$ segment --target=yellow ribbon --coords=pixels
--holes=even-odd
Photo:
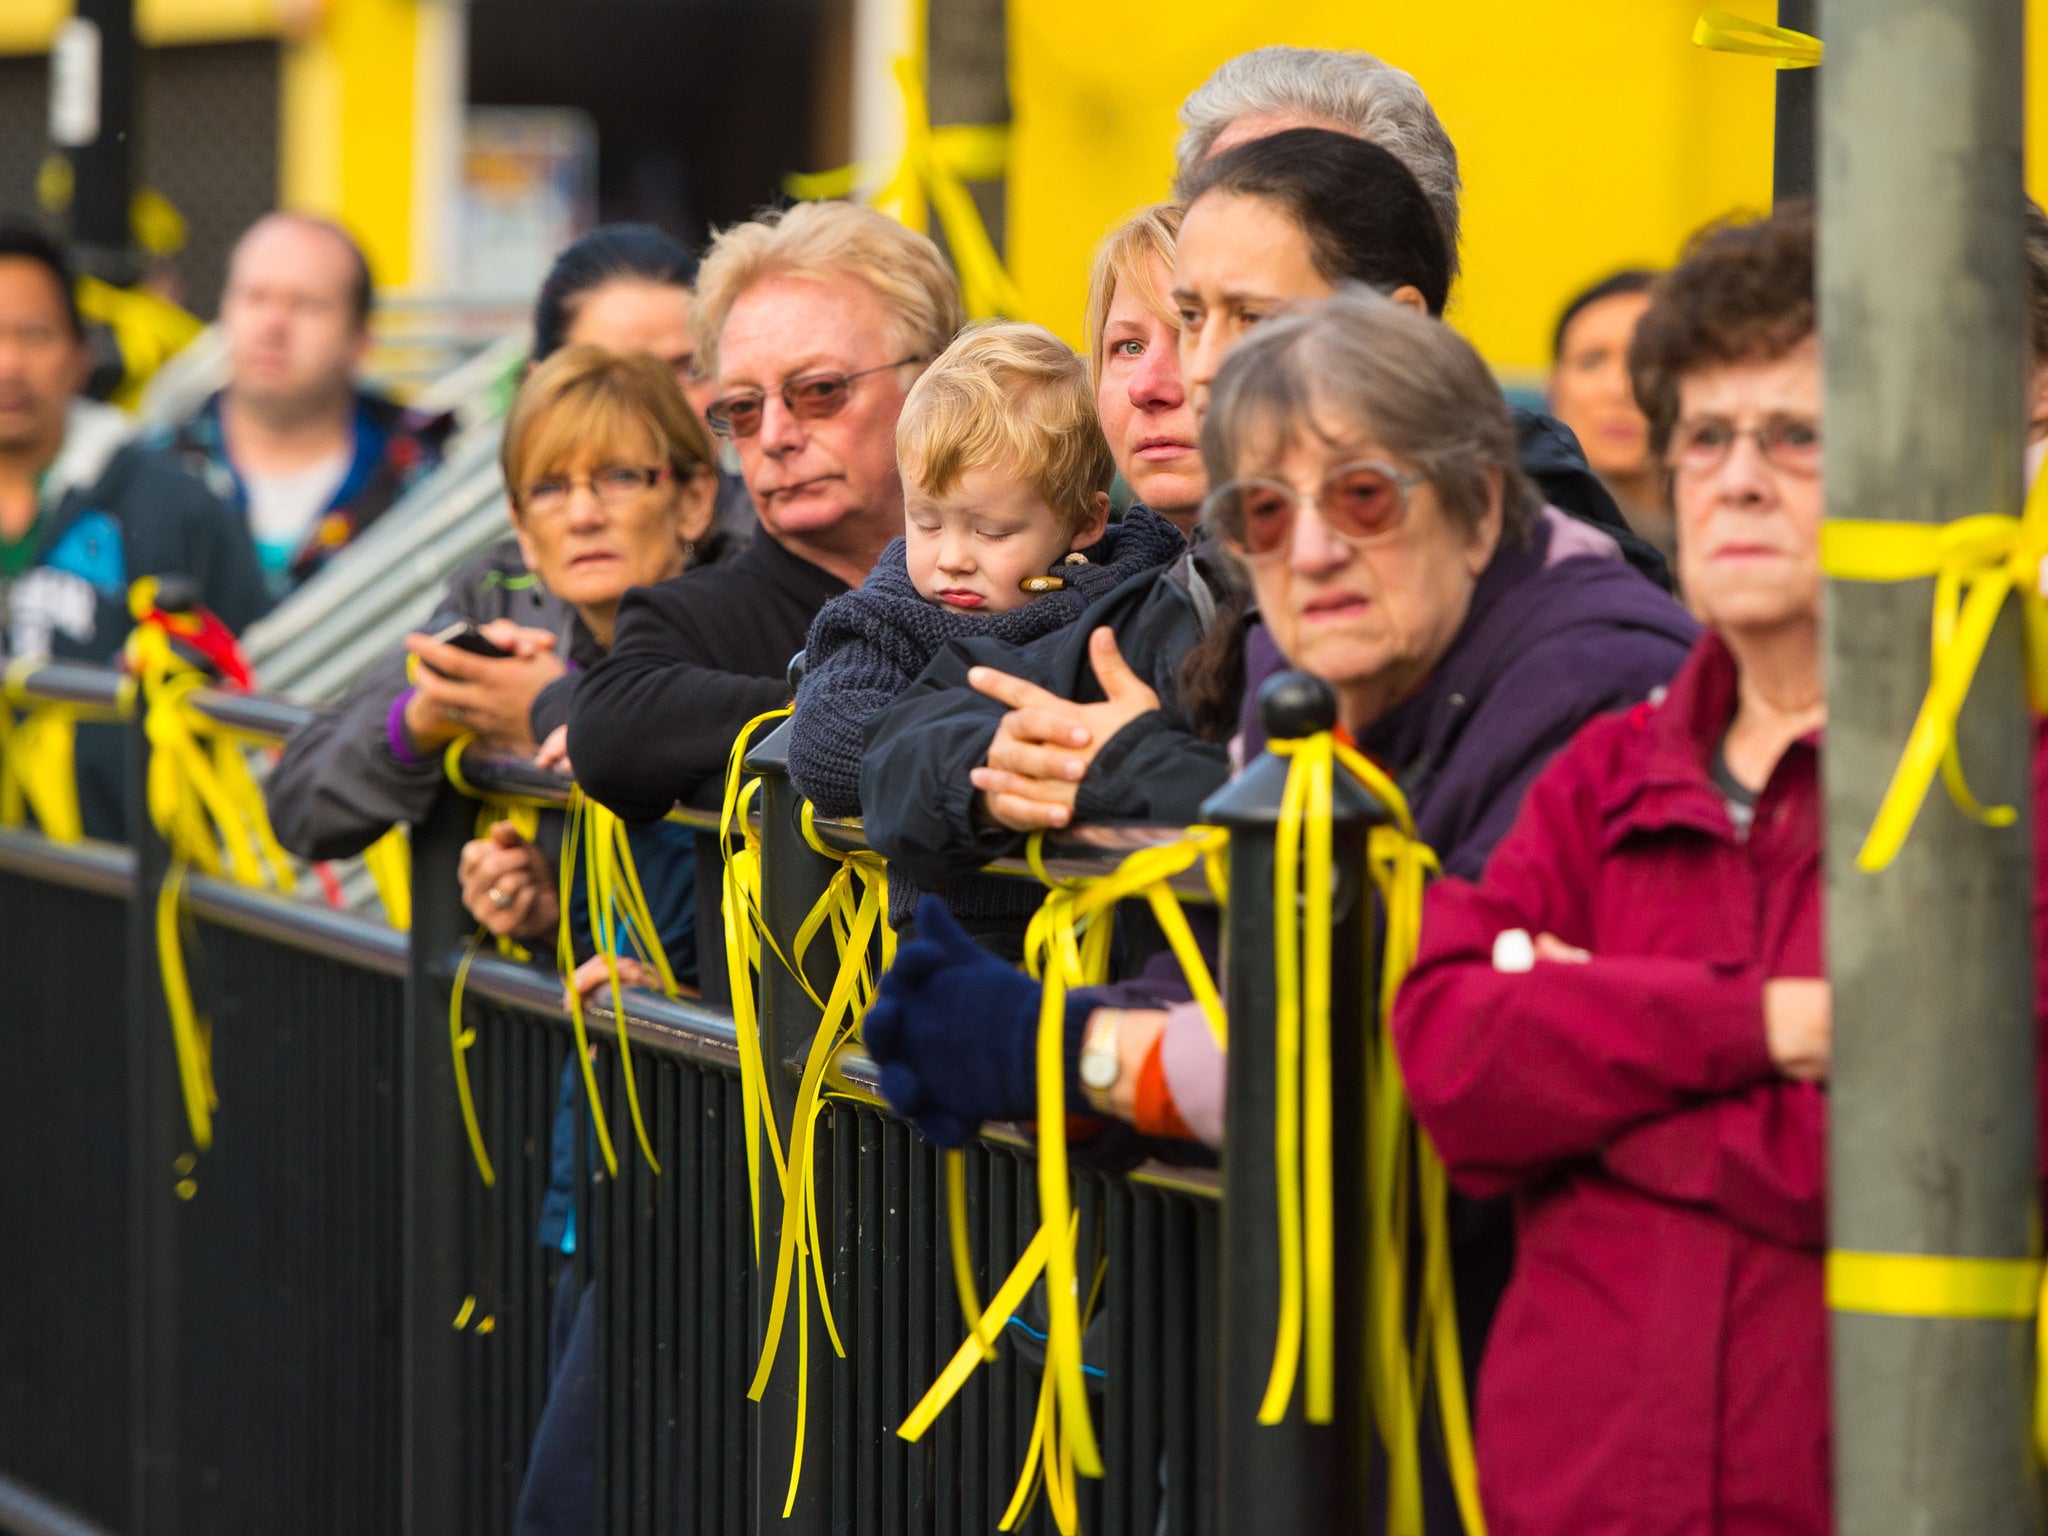
[[[2048,549],[2048,475],[2037,478],[2021,517],[1980,514],[1941,524],[1829,519],[1822,527],[1821,562],[1828,576],[1842,580],[1889,582],[1934,577],[1931,683],[1856,864],[1868,873],[1882,870],[1894,859],[1912,827],[1937,771],[1952,800],[1964,813],[1990,827],[2010,826],[2017,815],[2010,806],[1981,807],[1969,790],[1958,756],[1955,727],[1979,662],[2009,592],[2019,592],[2025,617],[2030,688],[2036,709],[2048,708],[2048,609],[2039,587],[2042,556]]]
[[[400,931],[409,931],[411,924],[411,866],[408,829],[402,824],[393,827],[362,852],[362,861],[373,882],[390,926]]]
[[[2011,1259],[1831,1250],[1826,1259],[1826,1302],[1832,1310],[1895,1316],[2018,1320],[2034,1316],[2039,1309],[2043,1267],[2039,1258]]]
[[[1024,297],[1005,268],[966,182],[998,179],[1005,173],[1009,146],[1008,125],[931,125],[926,87],[927,62],[925,5],[916,3],[910,16],[911,53],[894,61],[893,70],[903,101],[905,132],[903,151],[893,168],[870,164],[786,177],[783,186],[791,196],[805,200],[849,196],[859,184],[871,183],[886,170],[887,178],[869,198],[871,205],[921,233],[926,227],[926,204],[937,213],[961,286],[966,307],[972,318],[1022,314]]]
[[[28,683],[46,658],[26,657],[9,662],[0,686],[0,827],[22,827],[31,814],[39,831],[52,841],[70,843],[83,837],[75,770],[76,725],[83,719],[116,722],[127,719],[132,706],[132,684],[124,678],[119,702],[112,710],[33,697]]]
[[[183,893],[189,867],[251,887],[291,892],[296,884],[290,862],[274,836],[238,733],[218,725],[193,706],[190,695],[210,680],[178,655],[161,626],[139,623],[128,638],[125,655],[129,671],[138,678],[150,751],[145,798],[152,823],[171,850],[171,864],[157,898],[156,927],[159,960],[178,1063],[181,1088],[194,1147],[202,1152],[211,1146],[213,1112],[219,1107],[211,1069],[211,1026],[194,1003],[182,951]],[[152,600],[153,587],[139,586],[130,603],[139,609]],[[189,1177],[180,1180],[178,1192],[188,1198],[194,1187]]]
[[[1694,45],[1711,50],[1772,59],[1778,69],[1811,68],[1821,64],[1825,45],[1818,38],[1798,31],[1759,22],[1731,12],[1710,9],[1700,14],[1691,37]]]
[[[759,1029],[756,984],[765,952],[781,954],[766,926],[761,903],[761,841],[747,814],[761,784],[759,777],[745,777],[744,760],[757,728],[790,714],[789,705],[750,719],[736,738],[729,757],[720,813],[720,841],[724,864],[721,903],[729,985],[739,1059],[752,1234],[756,1263],[760,1253],[760,1142],[766,1140],[779,1185],[784,1181],[785,1165],[778,1128],[768,1111],[769,1097]],[[800,971],[788,967],[800,983],[809,988]]]
[[[876,975],[871,949],[879,934],[883,969],[894,960],[895,936],[887,921],[887,874],[883,859],[869,852],[841,852],[826,845],[816,832],[812,805],[803,803],[799,826],[809,846],[840,865],[794,937],[792,971],[799,979],[810,942],[829,924],[833,934],[839,963],[802,1074],[793,1115],[788,1156],[780,1171],[782,1212],[775,1277],[762,1349],[747,1396],[757,1402],[768,1386],[793,1290],[801,1328],[795,1444],[784,1509],[785,1518],[793,1507],[800,1477],[807,1410],[807,1329],[809,1288],[814,1278],[821,1312],[835,1354],[845,1357],[831,1309],[818,1230],[813,1133],[823,1104],[825,1074],[834,1055],[853,1035],[875,995]]]
[[[1102,1476],[1081,1370],[1082,1308],[1078,1294],[1074,1215],[1067,1173],[1064,1026],[1068,988],[1106,981],[1115,905],[1143,895],[1160,921],[1219,1044],[1227,1037],[1221,1001],[1169,882],[1204,859],[1212,865],[1223,856],[1227,836],[1218,828],[1195,827],[1177,842],[1132,853],[1108,876],[1056,883],[1044,868],[1040,837],[1030,840],[1027,857],[1051,890],[1026,934],[1026,966],[1042,987],[1036,1063],[1040,1229],[988,1307],[976,1320],[970,1309],[971,1281],[963,1283],[963,1310],[969,1314],[969,1337],[897,1432],[915,1442],[951,1401],[980,1362],[992,1356],[993,1341],[1042,1268],[1045,1274],[1048,1319],[1045,1367],[1038,1417],[1010,1509],[998,1529],[1007,1530],[1025,1513],[1042,1478],[1057,1529],[1068,1536],[1077,1528],[1074,1473]],[[956,1280],[965,1274],[964,1238],[955,1232]],[[964,1199],[955,1209],[955,1222],[964,1214]]]
[[[1381,768],[1328,733],[1270,743],[1275,754],[1291,758],[1280,810],[1275,849],[1275,1146],[1281,1291],[1273,1364],[1258,1416],[1263,1425],[1284,1420],[1300,1373],[1305,1419],[1324,1424],[1334,1417],[1336,1308],[1331,979],[1334,773],[1340,763],[1386,808],[1392,820],[1368,832],[1367,864],[1385,915],[1379,993],[1367,1051],[1366,1110],[1369,1298],[1368,1397],[1388,1462],[1388,1531],[1407,1536],[1423,1528],[1418,1426],[1425,1383],[1434,1384],[1450,1477],[1465,1527],[1476,1536],[1484,1531],[1456,1326],[1443,1167],[1410,1115],[1389,1026],[1393,1001],[1418,949],[1423,882],[1437,866],[1432,850],[1417,840],[1405,797]],[[1408,1303],[1410,1211],[1421,1224],[1421,1291],[1411,1324]]]

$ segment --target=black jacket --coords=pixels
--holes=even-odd
[[[1134,720],[1101,748],[1077,790],[1076,821],[1137,821],[1185,825],[1198,820],[1200,806],[1228,777],[1230,766],[1224,746],[1196,738],[1181,699],[1178,675],[1182,660],[1208,630],[1219,609],[1219,595],[1237,586],[1228,556],[1202,542],[1166,572],[1139,578],[1102,601],[1090,622],[1019,648],[983,640],[954,642],[938,655],[913,687],[870,721],[861,784],[868,841],[925,889],[943,889],[991,860],[1019,853],[1024,839],[977,816],[968,772],[983,762],[1006,707],[966,687],[966,671],[975,664],[993,665],[1079,703],[1103,699],[1087,652],[1087,632],[1105,623],[1113,628],[1126,661],[1159,693],[1161,709]],[[1587,466],[1570,432],[1547,416],[1518,409],[1514,413],[1522,467],[1546,502],[1614,536],[1637,569],[1669,586],[1661,555],[1629,533],[1612,496]]]
[[[569,750],[580,783],[589,795],[629,821],[657,820],[679,801],[715,808],[732,742],[750,718],[788,703],[787,670],[818,610],[848,588],[839,578],[791,553],[764,533],[756,535],[730,563],[693,570],[671,581],[627,592],[619,610],[612,652],[579,683],[570,719]]]
[[[788,746],[788,768],[794,786],[824,815],[859,815],[864,732],[868,720],[914,683],[928,662],[949,640],[984,637],[1019,645],[1070,626],[1100,600],[1136,576],[1156,572],[1184,551],[1184,540],[1172,523],[1136,505],[1079,562],[1056,567],[1068,585],[999,615],[973,615],[950,612],[920,595],[908,576],[903,539],[891,543],[862,587],[830,601],[812,624],[806,643],[804,677],[797,693]],[[1027,918],[1042,902],[1042,890],[1016,880],[968,879],[940,892],[961,917]],[[901,926],[913,912],[920,892],[914,881],[891,870],[890,920]]]

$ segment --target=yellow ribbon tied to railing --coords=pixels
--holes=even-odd
[[[1819,38],[1794,30],[1764,23],[1731,12],[1709,9],[1698,17],[1691,39],[1696,46],[1711,50],[1771,59],[1778,69],[1812,68],[1821,64],[1825,47]]]
[[[1433,852],[1418,840],[1404,795],[1382,769],[1328,732],[1270,742],[1271,750],[1290,759],[1276,833],[1274,888],[1277,1239],[1281,1282],[1274,1359],[1258,1419],[1269,1426],[1284,1420],[1300,1376],[1306,1421],[1327,1424],[1335,1415],[1338,1288],[1335,1270],[1334,1095],[1332,1059],[1333,809],[1336,766],[1343,765],[1387,810],[1390,820],[1368,832],[1367,863],[1384,912],[1379,991],[1366,1052],[1368,1395],[1388,1465],[1389,1536],[1420,1536],[1423,1517],[1418,1433],[1425,1386],[1434,1386],[1452,1488],[1467,1530],[1477,1536],[1484,1531],[1456,1323],[1450,1266],[1446,1174],[1410,1114],[1389,1026],[1394,999],[1417,951],[1424,881],[1437,866]],[[1420,1294],[1410,1316],[1410,1224],[1421,1229]]]
[[[76,842],[84,836],[75,771],[76,726],[83,720],[115,722],[124,719],[132,705],[132,683],[123,681],[121,702],[112,710],[32,696],[28,682],[48,658],[23,656],[9,663],[0,686],[0,827],[19,828],[32,816],[40,833],[54,842]]]
[[[249,886],[290,892],[296,885],[289,860],[273,834],[259,791],[243,753],[246,738],[206,717],[191,702],[191,694],[212,680],[177,654],[166,631],[152,623],[138,623],[127,644],[125,661],[139,683],[150,750],[146,800],[151,821],[171,850],[171,864],[157,898],[156,922],[159,962],[172,1026],[182,1094],[195,1150],[206,1151],[212,1140],[212,1114],[219,1106],[211,1068],[211,1027],[194,1003],[184,961],[181,929],[185,883],[190,867]],[[188,1198],[195,1188],[189,1176],[180,1180],[178,1192]],[[152,602],[139,583],[136,604]]]
[[[1099,1298],[1102,1273],[1099,1265],[1085,1303],[1078,1289],[1078,1216],[1073,1208],[1066,1155],[1065,1016],[1068,990],[1106,981],[1116,905],[1127,898],[1146,898],[1180,964],[1220,1046],[1227,1037],[1222,1002],[1169,881],[1203,860],[1212,892],[1220,896],[1226,885],[1220,870],[1228,839],[1220,829],[1197,827],[1173,843],[1132,853],[1108,876],[1059,882],[1045,870],[1038,836],[1028,846],[1032,866],[1051,889],[1026,934],[1026,969],[1042,983],[1037,1053],[1039,1230],[985,1309],[975,1306],[964,1228],[964,1199],[948,1198],[954,1227],[954,1262],[969,1335],[897,1432],[904,1440],[919,1440],[982,1362],[993,1357],[993,1344],[1042,1272],[1045,1278],[1048,1326],[1039,1402],[1023,1470],[998,1529],[1008,1532],[1027,1514],[1042,1483],[1057,1529],[1070,1536],[1079,1526],[1075,1474],[1101,1477],[1103,1468],[1087,1405],[1081,1350],[1084,1320]]]
[[[1934,578],[1930,685],[1856,863],[1868,873],[1884,869],[1898,854],[1938,771],[1956,807],[1983,825],[2011,826],[2017,814],[2010,806],[1981,807],[1968,787],[1957,750],[1956,724],[1993,629],[2009,595],[2017,592],[2023,603],[2030,693],[2036,710],[2048,710],[2048,607],[2040,588],[2042,559],[2048,552],[2048,474],[2037,478],[2020,517],[1983,513],[1943,523],[1828,519],[1821,529],[1822,569],[1834,579],[1881,582]]]
[[[749,1398],[758,1402],[767,1389],[792,1298],[797,1311],[799,1355],[796,1426],[783,1515],[792,1510],[802,1470],[808,1404],[809,1290],[815,1282],[821,1315],[835,1355],[845,1356],[832,1311],[819,1232],[815,1178],[814,1133],[825,1095],[825,1078],[832,1059],[853,1037],[875,996],[879,974],[893,962],[896,937],[887,919],[887,870],[881,857],[866,851],[841,851],[828,846],[817,833],[812,805],[803,803],[799,829],[810,847],[839,866],[798,930],[792,945],[792,971],[802,981],[804,959],[814,938],[829,927],[839,962],[805,1061],[792,1117],[788,1155],[781,1172],[781,1220],[770,1308]],[[807,979],[804,991],[816,997]]]
[[[766,953],[781,954],[762,913],[761,840],[748,815],[761,787],[760,777],[747,777],[743,763],[758,728],[789,716],[792,707],[784,706],[752,718],[737,735],[729,757],[720,811],[720,843],[724,861],[721,904],[729,986],[741,1078],[743,1135],[747,1163],[752,1240],[757,1264],[760,1256],[760,1144],[766,1141],[779,1186],[785,1181],[785,1164],[779,1131],[769,1107],[766,1070],[760,1037],[756,983]],[[784,965],[807,988],[801,972],[783,958]]]
[[[867,164],[785,177],[784,188],[791,196],[807,200],[850,196],[861,185],[875,185],[869,204],[919,232],[926,230],[926,204],[938,216],[971,318],[1021,315],[1025,302],[994,244],[966,183],[999,179],[1006,171],[1010,132],[1007,125],[931,125],[928,100],[925,5],[916,3],[908,20],[913,50],[892,64],[904,108],[904,146],[895,165]]]

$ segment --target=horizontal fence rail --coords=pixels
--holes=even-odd
[[[1026,1300],[997,1351],[918,1444],[894,1433],[961,1341],[940,1157],[882,1102],[875,1066],[854,1043],[833,1058],[814,1145],[826,1294],[847,1354],[834,1357],[814,1314],[801,1496],[790,1520],[781,1518],[793,1447],[781,1387],[793,1384],[798,1352],[787,1339],[763,1404],[746,1400],[760,1348],[779,1188],[763,1187],[762,1259],[755,1256],[735,1028],[709,941],[703,1003],[632,993],[626,1015],[588,1008],[591,1070],[619,1161],[614,1175],[598,1159],[558,977],[473,944],[454,875],[479,807],[450,790],[411,835],[412,929],[194,874],[182,900],[184,952],[211,1028],[216,1137],[196,1152],[181,1099],[155,926],[168,853],[139,811],[148,747],[126,680],[100,669],[52,664],[11,680],[11,706],[66,705],[129,717],[131,844],[54,843],[29,830],[0,830],[0,943],[13,1048],[0,1095],[18,1150],[0,1189],[0,1221],[21,1256],[0,1274],[0,1530],[74,1518],[112,1532],[501,1532],[510,1530],[563,1334],[585,1297],[596,1342],[595,1528],[608,1533],[807,1531],[944,1534],[993,1530],[1010,1501],[1032,1432],[1043,1362],[1043,1295]],[[1083,1358],[1105,1475],[1080,1484],[1081,1529],[1132,1536],[1216,1532],[1227,1350],[1271,1351],[1270,1315],[1233,1346],[1223,1177],[1215,1167],[1151,1162],[1125,1172],[1076,1171],[1084,1267],[1104,1261],[1101,1304]],[[966,1228],[980,1295],[990,1295],[1039,1226],[1033,1140],[1023,1127],[989,1126],[967,1156]],[[804,844],[771,751],[758,827],[771,925],[785,951],[829,861]],[[1046,840],[1041,868],[1056,879],[1097,876],[1181,829],[1085,826]],[[565,809],[574,786],[519,756],[470,747],[459,763],[465,784],[484,797]],[[573,1242],[544,1248],[538,1225],[565,1077],[576,1114]],[[262,696],[200,689],[191,705],[253,746],[286,738],[312,711]],[[763,997],[772,1096],[787,1108],[815,1023],[769,975]],[[494,1177],[486,1188],[458,1111],[449,1005],[467,952],[459,1017],[479,1136]],[[715,912],[720,844],[714,817],[678,813],[699,829],[699,918]],[[639,1156],[625,1101],[631,1071],[660,1173]],[[827,849],[866,851],[858,822],[816,819]],[[1184,902],[1212,901],[1199,867],[1173,882]],[[1159,943],[1141,902],[1125,906],[1134,933]],[[1053,1529],[1043,1498],[1020,1529]],[[991,868],[1037,881],[1018,859]]]

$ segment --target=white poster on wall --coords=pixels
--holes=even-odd
[[[530,300],[558,251],[591,228],[595,221],[597,140],[595,127],[588,115],[572,108],[494,107],[468,108],[463,157],[459,251],[463,293],[470,298]]]

